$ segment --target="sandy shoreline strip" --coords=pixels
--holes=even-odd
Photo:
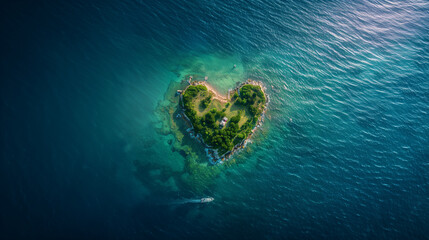
[[[207,87],[208,91],[214,92],[213,93],[214,95],[213,98],[214,99],[220,100],[219,101],[224,103],[228,102],[228,101],[227,97],[221,94],[214,89],[209,83],[205,82],[197,82],[196,85],[202,85]]]
[[[226,96],[221,94],[217,91],[207,82],[203,81],[198,81],[200,82],[193,82],[194,85],[202,85],[207,87],[208,91],[210,91],[214,93],[213,99],[216,99],[220,101],[221,102],[225,103],[229,101]],[[247,81],[241,84],[234,89],[236,89],[246,84],[260,86],[260,87],[266,97],[266,94],[264,90],[264,87],[261,82],[253,81],[255,80],[248,79]]]

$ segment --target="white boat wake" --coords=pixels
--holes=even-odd
[[[176,200],[169,203],[172,205],[176,205],[192,203],[208,203],[214,201],[214,198],[210,197],[205,197],[207,198],[195,199],[186,199]]]

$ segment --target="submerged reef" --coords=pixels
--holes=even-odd
[[[162,101],[160,101],[155,111],[155,118],[153,123],[158,134],[164,137],[172,153],[183,157],[184,163],[180,169],[171,170],[164,166],[150,166],[151,169],[158,169],[158,171],[149,173],[165,180],[160,186],[174,191],[183,190],[197,194],[209,192],[222,170],[234,164],[237,160],[231,157],[234,152],[242,150],[257,127],[261,125],[268,100],[268,96],[264,94],[264,89],[260,83],[252,81],[248,81],[244,83],[237,83],[236,88],[230,90],[228,96],[219,95],[210,85],[187,81],[189,74],[180,82],[172,82],[169,86]],[[205,144],[203,135],[195,132],[193,124],[185,112],[183,97],[190,87],[202,90],[196,99],[192,99],[195,108],[197,118],[206,120],[202,129],[213,135],[233,130],[228,135],[229,143],[224,146],[219,141],[216,147]],[[143,163],[135,163],[139,175],[147,175],[146,170],[147,166]],[[207,143],[213,144],[215,138],[206,136]],[[224,126],[220,128],[223,117],[228,118]],[[148,179],[143,179],[147,186]],[[174,160],[183,161],[180,157]],[[251,108],[251,102],[256,109]],[[215,120],[211,122],[211,119],[213,115]],[[216,112],[212,109],[216,107]],[[263,95],[257,92],[261,91]],[[198,77],[194,75],[194,79]]]

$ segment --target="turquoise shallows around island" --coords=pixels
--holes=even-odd
[[[89,239],[94,238],[145,239],[425,239],[429,234],[429,61],[429,6],[427,1],[236,1],[79,1],[15,2],[2,6],[2,56],[0,85],[1,123],[1,170],[0,239]],[[265,121],[243,151],[236,153],[229,163],[212,166],[204,157],[204,149],[181,130],[180,122],[171,121],[172,108],[178,99],[175,93],[189,76],[205,80],[219,92],[225,94],[238,83],[250,79],[263,82],[271,101],[267,109]],[[205,204],[192,203],[204,197],[213,197],[215,201]]]

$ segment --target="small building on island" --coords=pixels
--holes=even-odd
[[[220,125],[221,130],[226,124],[228,120],[228,119],[229,118],[225,117],[221,120]]]

